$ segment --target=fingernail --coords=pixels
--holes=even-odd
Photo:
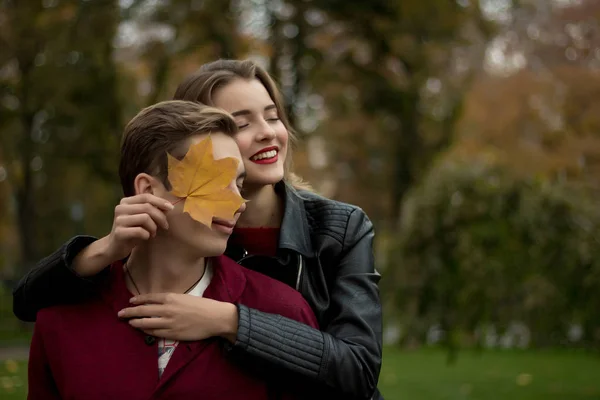
[[[138,298],[134,297],[129,300],[131,304],[132,303],[135,303],[137,299]]]
[[[174,205],[168,202],[166,203],[165,203],[167,207],[167,208],[172,210],[174,207]]]
[[[124,314],[123,310],[122,310],[118,312],[118,317],[122,317]]]

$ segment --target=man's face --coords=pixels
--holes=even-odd
[[[169,192],[162,183],[157,181],[153,188],[154,194],[176,204],[174,209],[166,214],[169,226],[168,230],[161,232],[157,237],[163,236],[172,238],[177,247],[189,248],[192,253],[198,252],[198,256],[210,257],[223,254],[226,248],[227,242],[240,215],[245,209],[245,203],[240,207],[232,219],[228,221],[213,219],[211,228],[192,219],[189,214],[183,212],[184,202]],[[238,160],[238,172],[236,176],[229,184],[229,189],[238,194],[242,186],[245,172],[239,149],[235,141],[232,137],[220,132],[212,132],[211,137],[213,148],[213,153],[215,160],[230,157]],[[190,146],[206,138],[207,134],[193,136],[183,143],[180,149],[182,153],[186,153]]]

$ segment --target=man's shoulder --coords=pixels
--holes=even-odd
[[[103,312],[106,308],[99,296],[91,296],[90,298],[81,301],[77,303],[56,305],[41,309],[37,314],[36,323],[39,324],[61,328],[72,323],[85,323],[85,320],[98,318],[98,312]]]

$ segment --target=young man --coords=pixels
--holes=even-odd
[[[167,153],[181,160],[191,147],[210,136],[214,153],[214,161],[230,158],[237,159],[237,174],[226,189],[238,196],[244,173],[239,150],[231,136],[238,128],[227,113],[191,102],[169,101],[144,109],[125,128],[121,150],[120,176],[125,196],[162,202],[161,207],[167,210],[159,228],[151,217],[141,221],[137,215],[122,217],[132,219],[118,223],[125,236],[144,225],[149,238],[137,241],[127,261],[113,264],[96,291],[83,303],[52,307],[39,311],[31,348],[29,366],[29,399],[183,399],[200,397],[204,399],[264,399],[291,395],[269,385],[259,377],[229,361],[223,351],[223,340],[216,338],[194,342],[157,340],[146,332],[159,331],[164,315],[146,319],[143,331],[132,328],[133,322],[118,318],[118,313],[129,306],[131,296],[152,293],[185,293],[213,300],[210,307],[234,307],[239,304],[297,320],[316,328],[316,319],[310,307],[299,293],[282,283],[244,268],[222,255],[234,225],[245,206],[241,205],[231,220],[215,218],[211,224],[202,224],[183,211],[184,203],[177,197],[169,179]],[[127,205],[143,209],[151,206],[142,202]],[[214,337],[226,335],[228,328],[224,326],[222,332],[214,332]],[[153,304],[142,306],[152,313]]]

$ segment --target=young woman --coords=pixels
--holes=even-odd
[[[205,65],[181,84],[175,94],[174,99],[197,101],[224,109],[233,115],[239,129],[235,136],[247,173],[243,195],[249,202],[229,242],[226,254],[246,267],[275,278],[299,290],[315,312],[321,330],[237,304],[237,323],[223,336],[231,342],[230,355],[240,363],[250,363],[270,378],[291,384],[301,382],[313,398],[382,398],[376,388],[382,358],[382,317],[378,286],[380,275],[375,271],[372,247],[373,226],[361,208],[321,197],[301,188],[289,170],[290,156],[288,149],[293,134],[286,117],[280,95],[266,71],[250,61],[220,60]],[[112,233],[101,239],[80,236],[74,238],[28,273],[14,291],[14,313],[23,320],[34,320],[37,310],[54,304],[81,301],[94,286],[97,275],[111,262],[126,257],[133,247],[153,235],[158,226],[164,226],[164,211],[157,205],[145,204],[136,196],[124,198],[116,209]],[[155,336],[176,339],[200,340],[212,335],[213,327],[231,319],[231,315],[209,312],[200,298],[193,302],[179,296],[151,294],[134,298],[131,307],[121,311],[123,317],[134,318],[130,324]],[[168,324],[156,325],[140,305],[148,303],[159,305],[170,316]],[[298,335],[308,339],[315,345],[307,348],[295,341]]]

